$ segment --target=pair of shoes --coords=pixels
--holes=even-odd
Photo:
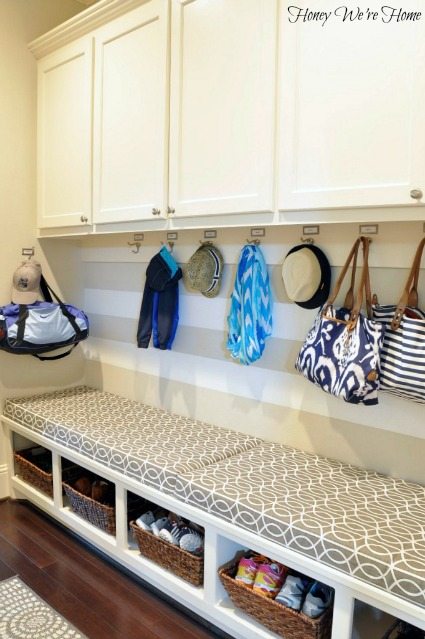
[[[331,588],[317,581],[313,581],[304,575],[296,574],[290,574],[287,578],[282,588],[276,597],[276,601],[294,610],[299,611],[311,618],[317,618],[331,605],[333,592]]]
[[[247,586],[252,587],[255,581],[255,579],[258,569],[261,564],[266,562],[266,558],[257,555],[253,555],[255,556],[242,557],[239,562],[237,571],[235,576],[235,580],[243,583]]]
[[[287,577],[283,586],[277,595],[275,600],[285,606],[297,611],[300,611],[302,607],[307,594],[312,584],[312,580],[305,576],[300,574],[289,574]]]
[[[266,597],[270,598],[274,598],[279,591],[284,581],[288,571],[286,567],[281,564],[274,562],[271,563],[261,564],[258,569],[253,586],[253,591]]]
[[[257,593],[272,599],[279,591],[287,573],[287,568],[276,562],[272,562],[263,556],[253,555],[254,556],[242,557],[239,562],[237,571],[235,576],[235,580],[241,582]]]
[[[86,476],[82,476],[74,482],[73,487],[76,491],[102,504],[107,504],[112,501],[111,498],[111,485],[106,481],[98,479],[92,480]]]
[[[314,581],[311,586],[307,594],[301,611],[307,616],[311,618],[316,618],[322,615],[325,611],[325,610],[331,606],[333,598],[333,589],[317,581]]]
[[[167,524],[168,520],[167,516],[162,516],[154,521],[151,525],[151,529],[152,533],[156,536],[159,536],[160,532],[165,525]]]
[[[201,554],[203,550],[204,542],[202,535],[199,532],[188,526],[183,521],[172,521],[168,520],[161,529],[158,536],[162,539],[187,551],[193,554]]]
[[[193,554],[198,555],[202,554],[204,546],[204,540],[201,534],[195,530],[188,528],[188,532],[186,532],[181,536],[179,544],[181,549]]]
[[[173,545],[180,546],[180,540],[186,531],[184,530],[185,526],[181,520],[174,520],[167,519],[167,521],[160,531],[159,533],[159,537]]]
[[[154,521],[155,521],[155,517],[152,511],[147,511],[137,518],[135,522],[137,526],[138,526],[144,530],[147,531],[151,532],[151,526]]]
[[[141,515],[135,522],[139,527],[148,532],[152,532],[155,536],[159,536],[159,533],[162,527],[164,527],[168,521],[168,518],[164,516],[157,518],[152,511],[148,511]]]

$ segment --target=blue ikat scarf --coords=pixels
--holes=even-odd
[[[245,245],[241,251],[232,295],[230,312],[227,319],[229,331],[227,344],[227,348],[233,357],[243,364],[248,365],[260,358],[265,348],[265,342],[272,332],[272,299],[268,271],[263,255],[259,247],[255,245]]]

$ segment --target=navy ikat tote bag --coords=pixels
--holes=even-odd
[[[380,353],[383,341],[384,325],[370,318],[371,312],[371,298],[368,266],[369,238],[360,237],[354,244],[330,297],[318,314],[313,326],[309,332],[299,353],[295,366],[297,370],[309,380],[326,392],[353,404],[373,405],[378,403],[379,376],[380,370]],[[352,265],[351,285],[342,307],[336,308],[334,303],[346,274]],[[360,281],[354,294],[357,257],[360,244],[363,249],[363,267]],[[367,316],[361,313],[364,293],[366,300]]]

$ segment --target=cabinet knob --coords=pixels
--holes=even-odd
[[[82,223],[86,223],[88,222],[88,218],[86,216],[82,215],[81,215],[80,219]]]
[[[169,207],[168,208],[168,215],[174,215],[175,213],[175,208]]]
[[[414,189],[410,191],[410,194],[411,198],[416,200],[420,200],[423,198],[423,194],[422,190],[418,189]]]
[[[160,215],[161,212],[160,209],[156,208],[153,208],[152,211],[152,215],[156,215],[154,216]]]

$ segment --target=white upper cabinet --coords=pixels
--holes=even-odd
[[[170,113],[170,185],[169,202],[171,211],[184,216],[273,210],[273,165],[275,102],[276,38],[277,4],[276,0],[172,0],[171,100]]]
[[[425,19],[412,22],[382,22],[381,4],[375,0],[369,3],[371,11],[379,12],[377,20],[342,21],[343,7],[337,17],[334,13],[323,26],[317,22],[289,22],[288,6],[295,4],[284,0],[280,6],[280,74],[278,162],[278,206],[279,210],[374,206],[415,205],[420,194],[411,191],[425,191]],[[423,11],[423,0],[411,0],[408,4],[409,11]],[[323,2],[320,8],[333,11],[338,6],[333,2]],[[314,3],[298,2],[299,7],[315,9]],[[357,5],[348,7],[356,13]]]
[[[72,226],[86,219],[96,224],[127,222],[165,217],[170,212],[181,216],[273,211],[278,0],[171,0],[172,25],[170,30],[170,3],[166,0],[151,0],[93,30],[86,38],[87,51],[65,47],[40,63],[42,104],[39,117],[42,132],[41,171],[42,196],[39,205],[39,227]],[[91,41],[94,45],[94,57],[90,52]]]
[[[95,65],[94,156],[94,223],[140,220],[166,214],[168,154],[168,66],[169,54],[168,31],[168,3],[163,0],[152,0],[95,32]]]
[[[116,0],[96,4],[30,45],[39,59],[38,136],[38,207],[40,228],[94,225],[90,230],[120,230],[119,223],[144,222],[138,229],[165,228],[167,215],[175,215],[174,226],[211,224],[208,217],[216,214],[216,225],[235,223],[230,214],[238,214],[238,223],[273,221],[308,210],[308,220],[322,222],[337,209],[349,209],[341,215],[370,220],[368,207],[382,207],[381,213],[392,220],[409,211],[420,218],[425,190],[425,17],[415,21],[382,20],[384,9],[378,0],[370,0],[369,7],[337,5],[331,0],[323,0],[319,10],[305,0],[295,4],[288,0]],[[303,19],[306,10],[315,15],[329,11],[327,22]],[[423,0],[409,0],[408,12],[423,11]],[[363,12],[362,19],[344,19],[343,11]],[[376,10],[378,19],[367,18]]]
[[[40,61],[38,68],[38,222],[39,227],[56,227],[72,225],[85,225],[91,221],[91,130],[92,96],[92,40],[88,37],[70,44]]]

